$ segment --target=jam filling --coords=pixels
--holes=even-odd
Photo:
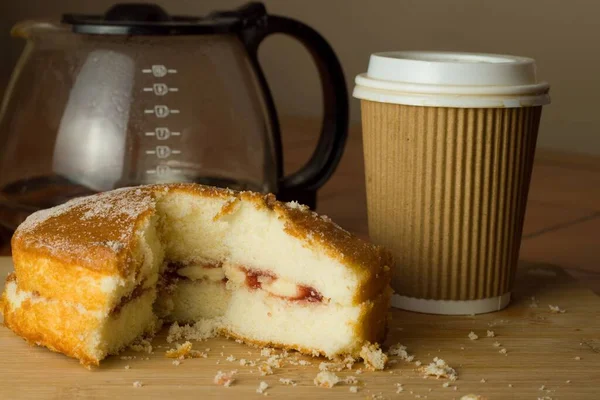
[[[245,282],[248,287],[254,290],[262,289],[265,282],[270,282],[278,279],[275,275],[268,272],[253,270],[241,267],[239,268],[245,273],[246,277]],[[297,289],[297,293],[294,297],[274,295],[274,296],[296,301],[304,301],[314,303],[322,302],[323,297],[317,290],[312,287],[304,285],[296,285]]]
[[[285,295],[273,293],[263,286],[277,281],[278,277],[270,272],[256,270],[242,267],[238,267],[245,275],[245,285],[252,290],[264,290],[268,293],[273,296],[292,301],[299,301],[311,303],[319,303],[323,301],[323,295],[311,286],[303,285],[295,285],[295,294],[291,295]],[[175,290],[176,283],[180,280],[192,280],[189,278],[178,274],[177,271],[192,264],[173,262],[169,262],[159,281],[159,290],[164,290],[168,292]],[[201,266],[207,269],[222,268],[222,263],[212,263]],[[226,277],[220,281],[227,284],[228,278]]]
[[[177,271],[182,268],[188,267],[194,263],[168,262],[166,267],[164,271],[161,276],[162,286],[166,287],[172,285],[176,283],[180,280],[187,280],[189,281],[193,279],[177,274]],[[202,265],[202,269],[207,269],[222,268],[222,262],[215,262],[213,263],[209,263]],[[221,280],[221,282],[225,283],[229,280],[226,277]]]

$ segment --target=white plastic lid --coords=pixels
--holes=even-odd
[[[471,108],[524,107],[550,104],[549,83],[537,81],[535,61],[530,58],[506,55],[470,53],[415,51],[373,53],[369,60],[368,72],[358,75],[355,80],[354,97],[379,102],[423,106]]]

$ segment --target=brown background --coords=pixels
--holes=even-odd
[[[345,69],[348,86],[352,89],[354,76],[366,69],[370,52],[400,49],[433,49],[509,53],[534,57],[538,61],[540,76],[551,83],[553,104],[544,111],[539,146],[571,151],[600,154],[600,114],[596,110],[600,88],[600,54],[598,42],[600,35],[600,3],[592,0],[522,0],[461,0],[449,2],[442,0],[383,0],[373,1],[349,0],[305,1],[267,0],[266,4],[270,12],[286,15],[300,20],[319,30],[334,47]],[[285,37],[275,37],[265,42],[261,51],[261,57],[281,114],[311,116],[320,114],[321,106],[316,71],[300,45]],[[21,19],[57,16],[64,12],[100,13],[114,1],[55,0],[44,2],[37,0],[4,1],[0,3],[0,92],[2,92],[22,47],[22,42],[7,35],[12,24]],[[245,2],[240,0],[163,0],[157,1],[173,13],[203,14],[211,10],[233,8]],[[352,100],[352,117],[355,122],[359,119],[358,101]]]

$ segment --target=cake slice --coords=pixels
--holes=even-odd
[[[193,324],[199,321],[212,333],[238,338],[250,344],[276,346],[332,358],[345,355],[359,357],[361,348],[365,343],[382,341],[386,331],[386,317],[391,291],[389,286],[391,258],[387,251],[357,238],[330,221],[295,203],[280,203],[271,195],[233,191],[192,184],[173,184],[121,189],[71,201],[63,205],[33,214],[16,231],[12,241],[15,272],[8,277],[0,306],[7,326],[28,341],[77,358],[85,365],[96,365],[109,354],[116,354],[137,338],[155,333],[164,321]]]

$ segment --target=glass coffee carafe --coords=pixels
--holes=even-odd
[[[27,39],[26,47],[15,69],[0,111],[0,224],[11,231],[32,211],[56,205],[74,197],[126,186],[167,182],[191,182],[274,193],[282,200],[298,200],[314,207],[317,189],[330,177],[341,157],[347,133],[348,103],[343,72],[332,49],[318,33],[298,21],[267,14],[261,3],[251,3],[235,11],[217,12],[204,17],[171,16],[158,6],[145,4],[117,4],[101,16],[65,14],[61,23],[23,22],[13,28],[13,34]],[[257,49],[262,40],[271,33],[284,33],[297,38],[309,49],[318,67],[324,96],[324,121],[317,147],[307,164],[294,174],[284,177],[282,149],[277,116],[272,98],[257,60]]]

